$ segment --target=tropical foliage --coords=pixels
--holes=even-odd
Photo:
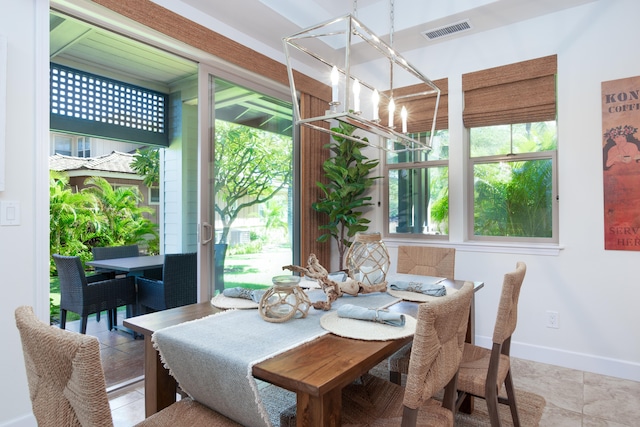
[[[148,187],[155,185],[159,182],[160,163],[159,160],[159,150],[155,148],[147,148],[142,150],[137,149],[132,162],[131,166],[143,179],[144,184]]]
[[[125,187],[113,188],[105,179],[97,177],[88,178],[85,183],[89,186],[78,192],[74,191],[69,185],[69,178],[63,173],[50,171],[50,254],[57,253],[64,255],[79,255],[83,261],[91,260],[91,248],[95,246],[106,246],[136,244],[149,247],[151,253],[157,245],[157,226],[143,215],[152,212],[150,208],[138,206],[142,198],[136,187]],[[53,271],[55,265],[51,263]]]
[[[370,173],[380,162],[376,159],[369,159],[360,152],[367,145],[356,139],[333,135],[333,141],[326,145],[333,154],[322,164],[328,183],[324,184],[320,182],[316,183],[325,195],[319,201],[312,204],[313,209],[328,216],[328,223],[319,227],[326,232],[318,238],[318,242],[324,242],[334,239],[337,244],[340,263],[339,268],[343,269],[344,258],[347,250],[357,232],[367,231],[370,220],[363,216],[364,209],[372,205],[370,196],[366,196],[367,191],[378,177],[370,177]],[[341,121],[337,127],[332,130],[343,135],[352,136],[356,128]]]
[[[474,234],[485,236],[552,237],[552,201],[553,165],[550,158],[519,160],[515,156],[512,161],[491,161],[474,164]],[[472,136],[476,143],[471,147],[478,147],[476,155],[481,156],[490,151],[504,153],[529,153],[551,151],[556,148],[556,132],[554,123],[543,122],[539,123],[497,127],[481,128]]]
[[[244,209],[257,204],[265,204],[271,200],[282,190],[290,187],[292,174],[291,156],[292,138],[238,124],[217,120],[215,124],[215,161],[214,170],[215,177],[214,192],[216,196],[215,211],[222,224],[222,228],[219,243],[228,243],[228,237],[233,223]],[[275,219],[271,218],[271,225],[276,226]]]

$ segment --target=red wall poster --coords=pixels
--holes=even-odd
[[[640,76],[602,83],[602,105],[604,202],[605,250],[619,250],[640,251],[640,135],[638,131],[640,124]]]

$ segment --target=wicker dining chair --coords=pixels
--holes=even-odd
[[[511,337],[516,328],[517,320],[517,308],[521,288],[526,272],[526,264],[522,262],[517,262],[515,271],[505,274],[492,341],[492,349],[481,347],[466,343],[458,377],[458,398],[456,407],[459,407],[467,395],[471,395],[485,399],[490,417],[492,427],[500,426],[498,403],[509,405],[514,427],[520,425],[517,409],[510,367],[510,349]],[[499,393],[504,383],[507,397],[500,397]]]
[[[20,306],[15,311],[16,323],[21,339],[31,401],[33,412],[39,427],[80,426],[103,427],[113,427],[113,422],[106,389],[105,379],[100,357],[100,345],[96,337],[58,329],[38,320],[30,306]],[[136,425],[142,427],[208,426],[228,427],[240,427],[237,423],[198,403],[189,398],[184,398]]]
[[[197,302],[197,262],[196,253],[189,253],[185,254],[166,254],[163,267],[162,281],[141,276],[136,278],[138,290],[138,296],[139,314],[148,311],[159,311],[195,303]]]
[[[455,268],[455,248],[447,248],[423,246],[398,246],[397,271],[399,273],[438,277],[442,277],[453,280]],[[402,375],[408,373],[409,358],[412,345],[411,343],[405,346],[388,359],[389,377],[390,381],[400,385],[402,380]]]
[[[94,281],[90,281],[85,274],[80,258],[76,256],[65,256],[54,254],[53,257],[57,270],[60,283],[60,328],[65,330],[67,311],[77,313],[81,318],[80,333],[86,333],[88,315],[104,311],[109,312],[109,331],[117,324],[116,309],[122,306],[130,306],[135,307],[136,301],[136,289],[133,277],[128,277]]]
[[[354,383],[344,389],[342,395],[343,408],[342,415],[342,424],[358,426],[382,425],[423,426],[453,426],[455,401],[456,378],[463,351],[471,300],[474,291],[472,282],[466,282],[458,292],[421,304],[418,309],[416,332],[415,332],[407,377],[406,388],[367,373],[362,379],[362,383]],[[445,393],[442,403],[431,398],[444,387]]]

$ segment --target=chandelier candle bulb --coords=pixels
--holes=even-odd
[[[373,121],[378,121],[379,119],[379,100],[380,100],[378,91],[375,88],[372,95],[373,113]]]
[[[407,110],[405,106],[403,106],[401,110],[402,128],[402,133],[407,133],[407,120],[408,114]]]
[[[394,127],[394,123],[395,103],[393,99],[393,98],[391,98],[388,105],[388,115],[389,113],[388,124],[389,128],[393,128]]]
[[[360,84],[358,80],[359,79],[355,79],[353,84],[354,104],[354,112],[357,113],[360,111]]]
[[[334,105],[339,103],[338,99],[339,95],[339,75],[338,70],[336,66],[333,66],[331,73],[332,95],[332,104],[335,104]]]

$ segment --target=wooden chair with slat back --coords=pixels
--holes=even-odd
[[[429,276],[438,277],[442,277],[453,280],[455,268],[455,248],[447,248],[423,246],[398,246],[397,271],[399,273]],[[409,358],[412,344],[408,344],[390,357],[388,361],[389,373],[390,381],[401,385],[402,374],[408,373]]]
[[[457,410],[467,395],[484,398],[487,404],[492,427],[501,426],[498,411],[498,403],[509,405],[514,427],[520,425],[517,409],[510,367],[510,342],[517,323],[517,309],[521,287],[526,273],[526,264],[518,261],[515,271],[505,274],[492,341],[492,349],[481,347],[466,343],[459,372]],[[507,394],[506,398],[498,396],[503,383]]]
[[[78,425],[97,427],[113,427],[113,422],[105,385],[105,380],[100,357],[100,346],[96,337],[81,334],[56,328],[38,320],[30,306],[20,306],[15,311],[16,324],[21,338],[31,401],[34,415],[40,427],[53,427]],[[137,424],[138,427],[215,426],[222,427],[241,427],[239,424],[204,406],[187,397],[175,403]]]

